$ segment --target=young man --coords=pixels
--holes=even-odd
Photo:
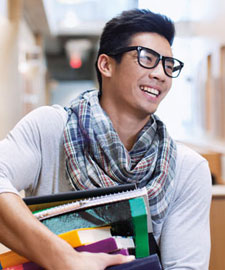
[[[144,10],[131,10],[123,13],[106,24],[100,42],[100,46],[96,65],[100,87],[100,92],[96,90],[86,92],[72,102],[71,107],[66,111],[59,106],[43,107],[33,111],[20,121],[17,125],[0,144],[0,213],[1,217],[0,230],[0,240],[6,245],[49,270],[87,270],[85,269],[102,270],[108,265],[126,262],[126,257],[102,254],[77,253],[69,245],[52,233],[33,217],[18,195],[18,190],[24,189],[28,196],[116,185],[135,182],[140,187],[147,186],[150,207],[153,224],[154,235],[160,247],[163,269],[186,269],[199,270],[208,268],[210,246],[209,213],[211,194],[211,178],[207,162],[196,153],[184,146],[175,142],[167,133],[164,123],[154,114],[159,104],[171,88],[172,78],[178,76],[183,66],[182,62],[173,57],[171,47],[174,36],[174,25],[167,17]]]

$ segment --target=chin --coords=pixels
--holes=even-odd
[[[157,108],[153,108],[149,111],[147,112],[151,115],[154,114],[157,110]]]

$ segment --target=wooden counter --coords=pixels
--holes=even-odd
[[[211,250],[210,265],[209,269],[212,270],[224,270],[225,268],[225,185],[215,185],[217,186],[213,186],[213,195],[212,200],[210,217],[211,229]]]

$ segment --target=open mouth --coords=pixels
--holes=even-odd
[[[150,95],[154,97],[158,97],[160,93],[160,91],[156,89],[145,86],[140,86],[140,89]]]

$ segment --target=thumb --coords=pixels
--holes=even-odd
[[[109,263],[109,265],[114,265],[118,264],[127,263],[135,259],[135,256],[131,255],[130,256],[126,256],[119,254],[117,255],[110,255],[111,259]]]

